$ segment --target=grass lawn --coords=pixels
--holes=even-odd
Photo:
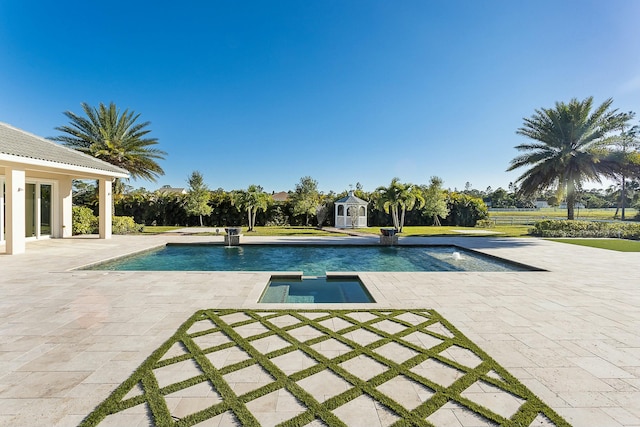
[[[168,226],[145,226],[142,232],[144,234],[157,234],[161,233],[176,230],[184,227]]]
[[[489,236],[493,235],[511,237],[527,237],[530,226],[524,225],[515,225],[511,226],[498,226],[484,229],[482,228],[467,227],[445,226],[438,227],[430,226],[405,226],[399,237],[415,236],[422,237],[431,236],[435,237],[440,236],[466,236],[470,237]],[[359,232],[369,233],[379,235],[381,226],[355,229]],[[481,231],[491,232],[496,234],[483,233]]]
[[[604,249],[613,250],[624,252],[640,252],[640,241],[636,241],[620,239],[589,239],[574,238],[570,239],[547,239],[553,241],[572,244]]]
[[[567,219],[567,210],[558,208],[541,208],[543,209],[528,211],[489,211],[489,218],[518,217],[528,217],[526,218],[538,217],[555,218]],[[575,220],[582,220],[597,219],[606,220],[612,220],[616,210],[615,208],[608,208],[606,209],[575,209]],[[630,208],[625,209],[625,215],[627,219],[632,219],[638,212],[636,209]],[[617,215],[621,215],[619,211]]]
[[[312,227],[295,226],[291,227],[272,227],[256,226],[253,232],[247,232],[247,227],[243,227],[243,232],[245,235],[256,236],[293,236],[297,235],[302,236],[307,236],[311,235],[316,236],[320,236],[335,235],[335,234]],[[156,234],[186,228],[181,226],[145,226],[142,234]],[[200,233],[197,231],[199,227],[189,227],[192,235],[216,235],[216,232],[202,232]],[[220,234],[224,234],[224,227],[220,227]],[[204,227],[208,229],[212,227]]]
[[[523,237],[528,235],[528,230],[531,226],[523,225],[515,225],[511,226],[498,226],[491,228],[484,229],[480,228],[447,226],[438,227],[428,226],[405,226],[403,232],[400,236],[468,236],[473,237],[491,235],[477,232],[483,230],[496,233],[495,235],[510,237]],[[318,229],[314,227],[293,226],[287,227],[274,227],[256,226],[254,231],[250,233],[246,231],[246,227],[243,227],[243,234],[253,236],[328,236],[337,234]],[[180,229],[185,227],[165,226],[145,226],[143,234],[156,234]],[[381,227],[367,227],[369,228],[345,229],[345,232],[354,231],[379,235]],[[190,227],[193,235],[216,235],[215,233],[207,232],[197,233],[197,227]],[[224,233],[222,227],[220,233]]]

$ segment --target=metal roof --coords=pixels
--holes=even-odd
[[[348,195],[347,196],[335,201],[334,203],[347,204],[367,205],[369,203],[368,202],[355,196],[354,197],[353,191],[349,191]]]
[[[91,169],[112,174],[116,176],[129,175],[128,171],[101,160],[88,155],[81,152],[58,144],[9,125],[4,123],[0,122],[0,153],[23,158],[55,163],[59,164]]]

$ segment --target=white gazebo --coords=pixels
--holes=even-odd
[[[130,174],[125,170],[75,150],[60,145],[6,124],[0,122],[0,243],[5,243],[7,255],[24,253],[27,240],[53,237],[57,238],[70,237],[72,233],[72,183],[74,179],[89,179],[98,181],[99,195],[99,238],[110,239],[112,231],[112,184],[115,178],[128,178]]]
[[[347,196],[336,201],[335,202],[335,226],[338,228],[352,228],[367,227],[367,210],[368,202],[353,195],[353,191],[349,191]]]

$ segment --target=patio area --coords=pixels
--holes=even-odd
[[[159,235],[155,236],[116,236],[108,241],[89,238],[53,239],[28,243],[27,253],[17,256],[0,256],[0,338],[3,343],[0,353],[0,425],[77,425],[100,404],[199,310],[237,310],[252,313],[261,310],[292,309],[301,310],[434,310],[568,422],[577,426],[635,426],[640,422],[640,254],[616,252],[538,240],[493,237],[405,238],[400,241],[415,244],[455,244],[547,270],[539,272],[479,273],[362,273],[359,277],[376,298],[376,304],[279,304],[267,306],[255,303],[271,275],[267,272],[145,272],[69,271],[75,267],[171,242],[222,242],[222,236]],[[282,419],[298,400],[277,393],[255,409],[266,426]],[[378,237],[284,238],[243,237],[243,242],[301,242],[344,243],[367,242]],[[440,418],[426,420],[434,425],[485,425],[453,405],[440,414]],[[364,402],[356,409],[377,416],[378,425],[389,425],[396,420],[370,401]],[[467,393],[477,393],[488,406],[496,392],[487,386],[467,389]],[[127,425],[148,425],[147,411],[132,412]],[[187,407],[193,396],[175,395],[170,410]],[[211,418],[199,425],[228,425],[230,418]],[[417,389],[413,395],[394,399],[426,399],[429,391]],[[303,359],[288,362],[306,370]],[[545,425],[546,420],[537,417],[531,425]],[[247,326],[241,322],[229,322],[232,328]],[[391,395],[408,387],[399,383]],[[357,364],[346,369],[355,375]],[[376,425],[374,416],[365,425]],[[337,391],[345,385],[336,380]],[[171,356],[180,357],[179,347]]]

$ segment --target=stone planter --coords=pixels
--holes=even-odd
[[[242,229],[241,227],[226,227],[225,230],[226,233],[224,237],[224,244],[227,246],[237,246],[240,244],[240,240]]]

